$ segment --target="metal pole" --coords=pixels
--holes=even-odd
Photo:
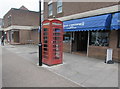
[[[88,36],[87,47],[87,58],[89,54],[89,42],[90,38],[89,40],[90,35],[90,31],[88,31]]]
[[[41,0],[39,0],[39,66],[42,66],[42,48],[41,35]]]

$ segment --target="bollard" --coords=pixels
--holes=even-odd
[[[109,48],[108,50],[107,48],[107,54],[105,63],[109,64],[113,64],[114,63],[112,59],[113,49]]]

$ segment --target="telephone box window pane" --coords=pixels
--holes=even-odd
[[[48,33],[44,33],[44,35],[48,35]]]
[[[44,37],[44,40],[47,40],[48,38],[49,37]]]
[[[55,37],[52,39],[57,40],[61,39],[59,38],[61,37]]]
[[[45,39],[44,43],[48,43],[47,39],[46,41]]]
[[[60,33],[53,33],[53,35],[58,36],[60,36]]]
[[[44,51],[47,51],[49,49],[45,48],[44,47]]]
[[[61,41],[53,41],[53,43],[61,43]]]
[[[53,47],[60,47],[60,45],[53,45]]]
[[[46,28],[44,28],[44,31],[48,31],[48,29]]]
[[[56,32],[60,32],[61,29],[55,28],[54,31]]]
[[[48,55],[48,53],[46,52],[44,52],[44,55]]]
[[[48,47],[48,45],[44,44],[44,47]]]
[[[49,57],[45,56],[43,57],[46,59]]]

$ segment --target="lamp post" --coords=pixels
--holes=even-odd
[[[39,0],[39,46],[38,44],[39,48],[39,66],[42,66],[42,48],[41,35],[41,0]]]

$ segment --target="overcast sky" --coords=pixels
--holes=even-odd
[[[4,18],[2,17],[12,8],[19,8],[23,5],[30,10],[35,11],[39,11],[39,0],[0,0],[0,18]],[[42,7],[42,9],[43,9],[43,8]]]

